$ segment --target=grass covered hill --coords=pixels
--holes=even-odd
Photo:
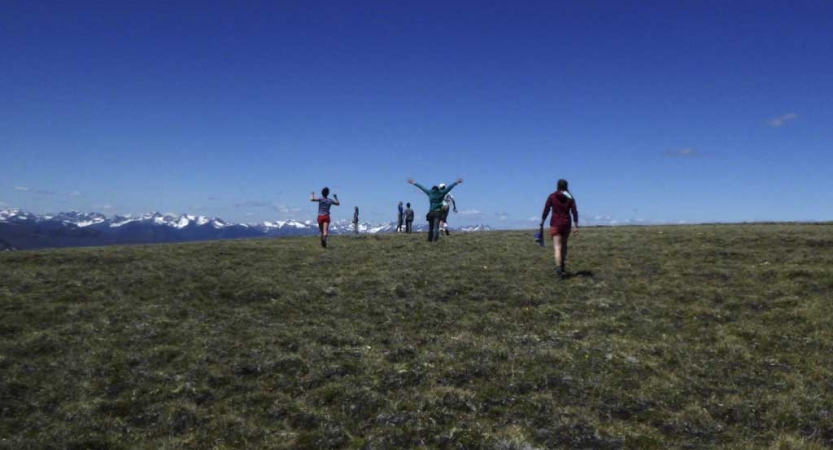
[[[520,450],[563,448],[614,449],[819,449],[833,446],[833,225],[775,225],[586,228],[572,241],[568,268],[579,275],[556,281],[551,247],[542,249],[532,242],[532,232],[491,232],[453,235],[429,246],[424,235],[334,236],[323,250],[315,237],[0,253],[0,449],[328,449],[397,449],[420,448]]]

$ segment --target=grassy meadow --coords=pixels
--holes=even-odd
[[[833,224],[752,224],[740,225],[587,228],[570,240],[569,279],[556,280],[550,243],[543,249],[532,242],[532,231],[456,234],[429,245],[424,235],[334,236],[326,250],[310,237],[0,253],[0,449],[406,449],[417,448],[521,450],[565,448],[608,449],[819,449],[833,447]]]

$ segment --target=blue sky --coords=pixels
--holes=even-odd
[[[465,178],[455,192],[461,213],[450,224],[487,223],[495,227],[532,227],[558,178],[568,178],[584,223],[833,220],[830,180],[833,155],[833,3],[820,1],[707,1],[345,2],[337,1],[73,2],[28,0],[0,2],[0,207],[17,207],[37,213],[77,210],[118,214],[154,211],[210,215],[234,221],[314,218],[317,209],[306,198],[327,185],[343,200],[335,218],[349,218],[354,204],[361,207],[363,221],[393,221],[398,200],[411,201],[420,216],[428,208],[426,196],[405,182],[410,176],[427,185]]]

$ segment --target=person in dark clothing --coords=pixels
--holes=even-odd
[[[578,223],[579,219],[575,199],[568,189],[568,184],[566,180],[560,179],[557,183],[557,190],[548,196],[544,208],[540,225],[542,229],[548,214],[552,211],[550,226],[550,235],[553,239],[554,255],[556,266],[556,273],[561,279],[566,275],[566,265],[567,247],[568,239],[571,233],[571,213],[572,218],[575,223],[575,234],[578,235]]]
[[[411,208],[411,204],[407,202],[405,212],[405,227],[406,233],[410,234],[412,231],[412,226],[414,219],[414,212]]]
[[[404,217],[403,203],[401,200],[398,204],[398,208],[397,225],[396,232],[402,232],[402,229]]]
[[[429,223],[429,232],[428,236],[429,242],[434,242],[438,241],[440,229],[439,225],[442,215],[443,198],[458,184],[462,183],[463,179],[458,180],[442,190],[437,186],[433,186],[430,190],[417,183],[412,178],[407,181],[414,185],[428,195],[429,199],[429,211],[426,218]]]
[[[327,248],[328,231],[330,222],[330,209],[332,205],[340,205],[337,195],[334,194],[333,200],[328,198],[330,190],[326,187],[321,191],[322,197],[320,198],[316,198],[313,190],[310,196],[310,201],[317,202],[319,203],[318,215],[317,220],[320,232],[321,243],[322,247]]]
[[[357,205],[354,209],[353,223],[354,229],[354,233],[357,234],[359,233],[358,227],[359,221],[359,209]]]

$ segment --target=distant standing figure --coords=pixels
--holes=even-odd
[[[438,241],[440,230],[439,225],[442,214],[442,203],[445,196],[449,192],[458,184],[462,183],[463,179],[459,179],[447,187],[442,189],[435,185],[430,190],[417,183],[412,178],[407,181],[414,185],[428,195],[429,199],[429,211],[426,218],[429,223],[429,232],[428,236],[429,242],[434,242]]]
[[[337,195],[333,194],[333,199],[329,199],[328,197],[330,190],[326,186],[321,191],[322,197],[317,199],[313,190],[310,196],[310,201],[318,202],[319,206],[317,220],[320,232],[321,244],[325,249],[327,246],[328,233],[330,221],[330,209],[332,205],[340,205]]]
[[[401,200],[398,204],[398,208],[397,225],[396,232],[402,232],[403,221],[404,217],[403,203]]]
[[[411,204],[407,202],[405,212],[405,225],[406,233],[410,234],[412,231],[412,226],[414,219],[414,212],[411,208]]]
[[[453,212],[458,213],[455,200],[452,195],[448,192],[443,199],[442,208],[442,214],[440,224],[441,230],[443,230],[447,236],[450,234],[447,225],[447,220],[451,206],[453,205]],[[440,190],[445,189],[446,185],[442,183],[438,186]]]
[[[358,228],[359,220],[359,209],[357,205],[354,209],[353,223],[354,229],[354,234],[358,234],[359,232]]]
[[[575,199],[568,189],[568,182],[561,178],[557,183],[557,190],[548,196],[544,208],[540,226],[542,227],[550,211],[552,211],[550,226],[550,235],[553,239],[554,255],[556,266],[556,275],[561,278],[565,277],[567,273],[565,268],[567,255],[568,241],[571,231],[571,213],[572,218],[575,223],[575,235],[579,233],[578,224],[579,219]]]

